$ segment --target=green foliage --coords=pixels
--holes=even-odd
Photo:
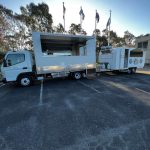
[[[135,44],[135,36],[127,30],[127,31],[124,32],[124,35],[125,43],[128,47],[129,46],[133,47]]]
[[[63,25],[60,23],[59,23],[55,30],[56,32],[61,33],[65,32],[64,29]]]
[[[108,44],[107,37],[105,36],[98,36],[96,37],[97,43],[98,48],[99,47],[103,46],[107,46]]]
[[[52,22],[53,24],[52,16],[53,15],[49,14],[49,9],[48,5],[44,3],[40,3],[37,5],[33,3],[28,4],[30,5],[26,5],[26,7],[21,6],[20,8],[21,12],[21,15],[18,15],[19,19],[20,17],[22,21],[25,22],[26,26],[27,26],[29,31],[36,31],[47,32],[51,32],[52,30]]]
[[[95,29],[93,32],[93,35],[97,36],[101,36],[99,35],[101,34],[99,29]]]
[[[81,25],[80,24],[76,25],[77,24],[72,23],[70,27],[70,30],[68,32],[71,34],[75,34],[73,35],[81,33]]]
[[[67,32],[74,35],[79,34],[87,35],[85,34],[87,34],[85,30],[81,28],[81,25],[80,24],[76,24],[72,23],[70,27],[70,30]]]
[[[12,11],[8,9],[7,9],[1,5],[0,6],[0,15],[1,13],[0,18],[0,48],[5,50],[6,49],[8,48],[8,44],[6,40],[5,41],[5,36],[9,28],[10,29],[11,28],[9,23],[6,19],[7,14],[8,15],[12,16]]]

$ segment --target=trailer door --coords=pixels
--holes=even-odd
[[[124,62],[124,68],[128,68],[128,57],[129,49],[125,49]]]

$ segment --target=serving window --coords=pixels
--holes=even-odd
[[[130,53],[130,57],[143,57],[143,51],[142,50],[134,49],[136,50],[131,50]]]
[[[84,39],[82,40],[78,38],[78,39],[65,38],[65,39],[61,37],[54,38],[42,37],[41,35],[41,43],[42,53],[43,51],[44,55],[55,56],[86,56],[87,54],[86,40]]]

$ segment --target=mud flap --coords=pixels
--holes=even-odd
[[[87,73],[87,79],[95,79],[96,77],[96,69],[95,68],[93,69],[87,69],[86,75]]]

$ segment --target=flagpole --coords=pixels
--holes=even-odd
[[[64,33],[65,31],[65,15],[64,17]]]
[[[82,28],[82,15],[80,13],[80,20],[81,30]],[[81,12],[82,7],[81,5],[80,10]]]
[[[80,14],[80,20],[81,30],[82,28],[82,16]]]
[[[95,18],[95,36],[96,34],[96,25],[97,27],[96,19],[96,15]],[[97,9],[96,12],[97,14]]]
[[[110,24],[112,23],[109,23],[109,27],[108,36],[108,46],[110,46]],[[110,11],[110,22],[111,20],[111,9]]]
[[[65,13],[66,9],[65,11],[64,1],[63,4],[63,14],[64,26],[64,33],[65,31]]]

